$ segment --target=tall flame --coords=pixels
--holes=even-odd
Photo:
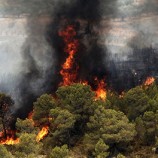
[[[60,73],[63,79],[62,85],[69,85],[75,82],[77,75],[77,68],[74,68],[75,64],[74,66],[74,61],[75,61],[74,57],[78,50],[78,47],[79,43],[77,39],[76,40],[76,36],[77,34],[73,25],[70,25],[66,27],[65,30],[63,30],[59,32],[59,36],[61,36],[63,38],[65,45],[64,51],[69,54],[68,55],[68,56],[65,62],[62,66],[62,71],[61,69]]]
[[[48,133],[49,128],[50,127],[46,126],[45,127],[44,126],[40,132],[39,132],[36,138],[37,143],[38,142],[44,138]]]
[[[71,84],[76,82],[77,80],[77,71],[78,67],[75,67],[74,62],[75,64],[75,59],[74,57],[78,50],[79,44],[79,42],[76,37],[77,35],[77,34],[73,25],[68,25],[64,30],[60,31],[59,32],[59,36],[61,36],[63,38],[65,45],[64,51],[68,54],[68,56],[65,62],[62,66],[62,71],[61,69],[60,73],[63,79],[63,82],[60,84],[65,86],[67,85],[71,85]],[[101,99],[105,100],[106,98],[105,84],[104,80],[99,81],[96,77],[95,80],[97,82],[96,99]],[[82,82],[82,81],[80,82],[84,84],[85,85],[89,84],[88,83],[87,81]]]
[[[153,77],[148,77],[145,82],[144,84],[145,86],[149,86],[155,82],[155,78]]]

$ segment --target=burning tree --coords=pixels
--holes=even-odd
[[[89,82],[90,81],[81,79],[79,74],[80,68],[80,67],[78,64],[77,55],[79,52],[80,43],[78,37],[78,33],[76,29],[75,25],[67,25],[67,26],[58,32],[58,34],[62,39],[64,43],[64,49],[63,49],[66,54],[68,54],[68,55],[63,65],[61,65],[62,70],[61,68],[60,74],[62,78],[62,83],[61,81],[60,85],[66,86],[70,85],[74,83],[79,83],[79,82],[85,85],[89,84]],[[100,81],[100,79],[97,78],[99,77],[93,76],[91,77],[94,78],[95,88],[91,85],[92,89],[95,91],[96,95],[96,99],[100,99],[105,100],[106,98],[106,89],[105,91],[106,84],[103,77]]]
[[[0,93],[0,116],[2,121],[3,131],[3,137],[6,138],[7,136],[7,130],[6,123],[6,119],[9,120],[5,117],[7,117],[7,115],[9,112],[10,107],[14,104],[14,102],[11,98],[11,97],[6,95],[2,93]]]

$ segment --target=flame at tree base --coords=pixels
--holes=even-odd
[[[20,139],[18,138],[15,139],[15,131],[6,131],[6,135],[7,135],[5,139],[4,135],[4,132],[0,132],[0,138],[1,136],[0,143],[0,144],[7,145],[14,145],[19,143],[20,141]]]
[[[98,80],[98,79],[96,76],[95,81],[97,85],[97,90],[95,90],[96,95],[95,100],[102,99],[102,100],[106,100],[106,92],[105,88],[106,84],[105,84],[104,80]]]
[[[0,144],[7,145],[12,145],[19,144],[20,140],[19,138],[15,139],[14,139],[11,137],[7,137],[7,139],[3,140],[0,141]]]

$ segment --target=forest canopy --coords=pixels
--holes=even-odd
[[[69,86],[63,86],[58,88],[55,96],[48,94],[44,94],[39,97],[33,105],[33,114],[24,120],[18,118],[16,122],[16,137],[18,137],[20,141],[12,146],[8,145],[0,145],[0,155],[7,155],[7,158],[12,157],[36,157],[41,155],[52,158],[76,157],[80,156],[85,157],[97,158],[120,157],[134,157],[138,156],[143,157],[148,154],[150,158],[157,153],[158,141],[158,101],[157,103],[158,95],[158,84],[152,83],[154,84],[138,86],[127,91],[120,95],[115,92],[107,91],[107,96],[106,100],[96,100],[95,95],[90,86],[81,84],[73,84]],[[3,99],[6,94],[1,94],[0,104],[4,100],[8,104],[12,104],[12,99],[6,96],[7,100]],[[37,135],[44,129],[48,131],[42,138],[37,140]],[[3,123],[6,123],[2,121],[1,130],[3,130]],[[149,152],[144,152],[143,148],[144,148]],[[0,116],[3,121],[3,115]]]

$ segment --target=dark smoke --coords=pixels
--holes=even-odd
[[[26,40],[23,46],[23,50],[22,54],[23,58],[22,67],[21,77],[19,80],[18,88],[19,90],[17,95],[18,95],[17,105],[16,114],[19,117],[25,118],[32,109],[32,105],[33,103],[37,98],[38,97],[44,93],[50,93],[54,91],[53,86],[54,85],[53,81],[54,75],[55,77],[54,70],[55,70],[54,65],[55,61],[54,52],[48,44],[46,40],[44,35],[46,31],[46,26],[45,21],[40,22],[40,18],[36,17],[29,18],[27,22],[29,35]]]
[[[12,2],[6,0],[7,8],[7,13],[15,15],[20,15],[28,12],[30,15],[27,20],[27,28],[26,26],[27,37],[22,48],[21,47],[20,57],[16,54],[18,58],[18,69],[13,68],[13,75],[10,77],[7,76],[0,85],[1,90],[12,95],[16,103],[14,109],[11,110],[18,116],[24,118],[32,109],[32,105],[38,96],[44,93],[54,93],[62,79],[59,73],[61,66],[64,62],[67,55],[63,52],[64,46],[63,39],[58,35],[58,31],[69,25],[74,25],[76,30],[80,45],[79,49],[75,57],[76,62],[79,66],[78,78],[82,80],[87,80],[93,87],[94,81],[94,76],[96,76],[100,79],[105,79],[108,87],[120,92],[142,83],[146,77],[151,76],[156,77],[158,73],[157,64],[158,57],[157,44],[157,22],[150,21],[144,22],[144,18],[140,15],[151,13],[152,11],[157,14],[156,0],[148,1],[149,0],[144,0],[144,4],[139,4],[139,5],[132,0],[88,0],[44,0],[35,1],[29,0],[22,3],[17,0],[15,0],[13,5],[17,8],[12,11],[11,6]],[[123,35],[115,36],[113,32],[118,33],[117,27],[126,31]],[[130,29],[132,33],[132,37],[127,36]],[[6,67],[7,72],[12,71],[8,67]],[[40,15],[50,15],[45,17],[41,18]],[[140,19],[140,21],[136,21],[131,18]],[[0,57],[5,59],[6,57],[0,54]]]
[[[106,57],[106,51],[105,47],[100,45],[99,42],[100,37],[99,32],[100,28],[101,30],[101,26],[100,22],[103,17],[102,7],[101,4],[107,4],[111,1],[90,0],[92,1],[84,0],[78,0],[71,4],[65,5],[60,3],[60,7],[56,12],[56,9],[52,16],[53,20],[53,21],[49,27],[47,34],[47,37],[48,41],[55,51],[56,56],[58,61],[56,65],[56,74],[60,71],[61,67],[61,66],[64,62],[67,54],[64,53],[63,48],[64,50],[64,45],[63,41],[60,36],[59,38],[58,32],[62,29],[68,25],[74,25],[76,30],[79,41],[80,46],[78,51],[75,56],[76,62],[79,67],[78,76],[78,80],[87,81],[91,84],[94,82],[94,77],[98,77],[99,79],[103,79],[106,75],[106,67],[104,61]],[[59,77],[58,84],[61,80],[60,75]],[[106,8],[105,9],[107,12]]]
[[[44,93],[54,93],[62,79],[59,73],[61,66],[64,62],[67,54],[64,53],[64,42],[58,34],[59,30],[63,29],[67,25],[74,25],[77,32],[77,36],[79,40],[80,46],[75,58],[76,58],[76,62],[80,68],[78,74],[78,78],[82,80],[88,80],[92,84],[95,76],[98,76],[100,79],[106,77],[106,69],[104,61],[106,53],[105,52],[105,48],[99,44],[99,36],[100,22],[103,15],[103,9],[101,9],[101,1],[104,5],[109,3],[110,1],[91,0],[77,0],[73,1],[68,1],[66,4],[64,1],[60,1],[54,2],[54,8],[52,8],[52,22],[46,27],[42,28],[37,26],[34,21],[34,18],[28,21],[28,26],[30,34],[24,45],[24,50],[23,57],[25,60],[23,64],[27,69],[22,75],[21,81],[18,87],[20,87],[19,97],[20,99],[21,108],[17,111],[17,115],[26,117],[26,113],[28,113],[32,108],[32,104],[35,99],[39,96]],[[50,57],[49,61],[43,61],[44,63],[47,62],[49,65],[42,70],[41,64],[38,64],[38,60],[43,60],[41,59],[46,56]],[[41,32],[45,33],[44,45],[41,45],[42,40],[38,41],[40,37]],[[46,46],[48,41],[49,45],[49,50],[44,50],[45,55],[39,50]],[[32,34],[37,35],[37,37],[32,37]],[[33,46],[39,44],[42,46]],[[46,43],[45,38],[47,41]]]
[[[113,60],[108,60],[107,63],[108,71],[107,80],[109,87],[119,92],[121,92],[125,90],[127,90],[138,85],[141,85],[147,78],[148,77],[152,76],[158,79],[158,69],[157,65],[158,57],[158,50],[154,48],[151,47],[147,48],[141,48],[135,47],[134,49],[133,47],[133,52],[129,55],[128,56],[128,60],[126,61],[120,61],[118,60],[114,62]]]

